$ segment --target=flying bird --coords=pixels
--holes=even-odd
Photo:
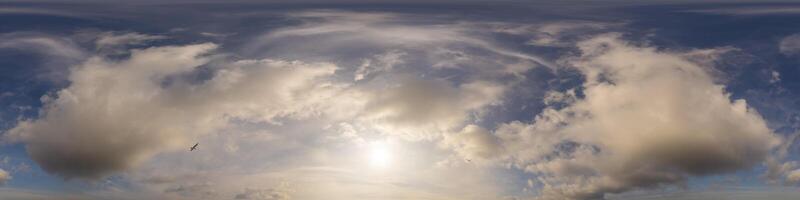
[[[196,149],[199,144],[200,143],[196,143],[195,145],[190,148],[190,151],[192,151]]]

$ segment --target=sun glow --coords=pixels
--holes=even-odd
[[[370,147],[369,158],[370,166],[376,168],[388,168],[391,163],[392,156],[391,155],[391,149],[387,143],[382,141],[377,142],[373,142]]]

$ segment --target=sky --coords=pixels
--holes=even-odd
[[[393,1],[387,0],[307,1],[77,1],[0,1],[0,199],[18,200],[47,199],[82,200],[128,199],[335,200],[635,200],[785,200],[800,199],[800,20],[800,3],[776,1],[558,1]]]

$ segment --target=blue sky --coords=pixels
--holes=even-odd
[[[226,2],[206,1],[98,2],[0,1],[0,199],[571,199],[800,199],[800,168],[796,136],[800,123],[800,70],[800,4],[789,2],[650,1],[646,3],[625,1],[458,1],[404,2],[374,1]],[[187,151],[196,142],[199,150]]]

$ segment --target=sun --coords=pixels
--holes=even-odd
[[[392,159],[391,150],[390,146],[387,142],[383,141],[376,141],[371,143],[369,153],[369,162],[371,167],[376,168],[381,168],[379,169],[387,168],[390,166]]]

